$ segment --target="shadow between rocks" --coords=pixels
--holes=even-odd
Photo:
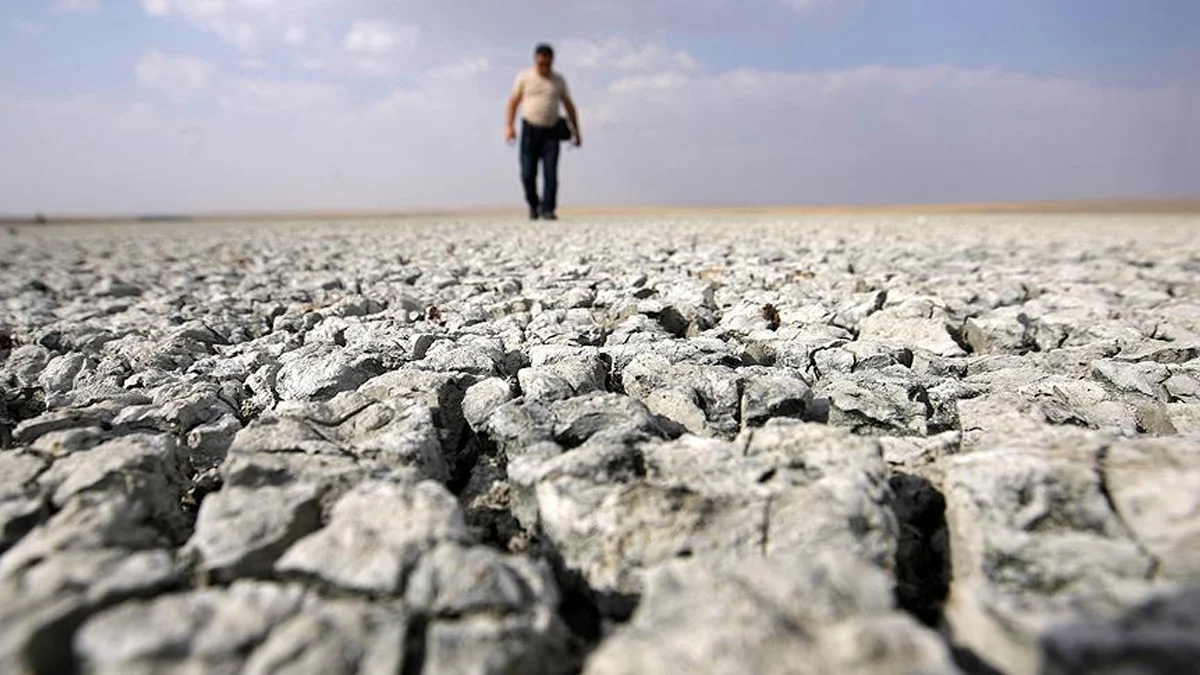
[[[43,390],[37,387],[13,388],[0,386],[0,438],[0,449],[8,449],[13,447],[13,431],[21,421],[36,417],[46,411],[45,396]]]
[[[892,507],[899,525],[899,534],[895,561],[896,577],[896,601],[899,607],[912,615],[928,627],[937,628],[941,620],[943,607],[949,591],[950,573],[949,541],[945,513],[946,504],[942,493],[927,479],[918,475],[896,472],[888,482],[895,496]]]
[[[552,565],[562,598],[559,607],[559,615],[572,636],[568,646],[568,657],[572,665],[570,673],[580,673],[588,657],[611,629],[612,624],[620,624],[628,620],[637,608],[641,596],[612,593],[600,593],[593,589],[581,575],[566,566],[560,554],[546,538],[541,538],[538,550]]]
[[[946,504],[943,493],[926,477],[896,471],[888,481],[894,495],[892,507],[899,526],[897,551],[894,563],[896,572],[896,605],[923,624],[941,634],[957,667],[967,675],[1002,675],[1002,673],[968,648],[955,643],[944,621],[944,609],[952,580],[950,540],[945,514]]]

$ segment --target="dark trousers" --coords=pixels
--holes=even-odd
[[[555,214],[558,183],[557,177],[560,141],[556,136],[552,127],[541,127],[533,125],[523,120],[520,143],[520,153],[521,175],[526,201],[532,213]],[[536,180],[539,160],[542,164],[543,178],[543,196],[539,199]]]

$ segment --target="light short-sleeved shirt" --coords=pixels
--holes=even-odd
[[[555,125],[559,117],[561,102],[569,96],[565,79],[553,70],[548,77],[543,77],[532,67],[518,74],[514,83],[512,94],[521,94],[521,117],[532,125],[543,127],[551,127]]]

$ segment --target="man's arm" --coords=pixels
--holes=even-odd
[[[573,141],[574,145],[581,146],[582,142],[580,127],[578,119],[577,109],[569,95],[565,95],[563,99],[564,106],[567,112],[568,118],[575,133]]]
[[[520,89],[515,89],[510,95],[507,104],[506,111],[505,142],[512,142],[516,139],[515,121],[517,110],[522,97]]]

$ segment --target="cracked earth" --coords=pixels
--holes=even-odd
[[[0,673],[630,674],[641,673],[1181,673],[1200,662],[1200,221],[1193,216],[616,217],[542,224],[478,218],[343,222],[6,227],[0,241]]]

